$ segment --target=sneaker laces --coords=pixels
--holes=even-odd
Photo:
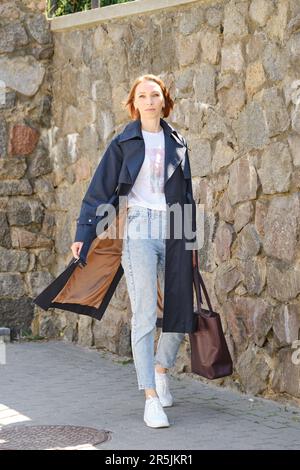
[[[161,411],[161,405],[158,397],[149,396],[148,398],[147,396],[148,403],[154,406],[157,410]]]

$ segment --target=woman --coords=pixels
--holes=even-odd
[[[195,262],[195,252],[186,248],[188,239],[195,243],[195,204],[192,194],[190,167],[185,139],[161,117],[168,116],[174,105],[166,86],[160,78],[150,73],[137,78],[133,84],[126,103],[132,120],[110,143],[95,173],[82,203],[75,239],[71,247],[73,256],[81,268],[74,271],[74,263],[34,301],[43,308],[57,307],[101,318],[124,271],[132,310],[131,331],[131,344],[139,389],[145,392],[144,422],[151,427],[169,427],[169,422],[163,407],[172,406],[173,399],[169,389],[167,370],[174,365],[179,347],[185,333],[193,331],[193,303],[192,266]],[[99,207],[109,204],[119,210],[117,219],[121,220],[119,198],[126,195],[125,221],[122,234],[122,244],[117,240],[105,242],[101,237],[108,229],[106,225],[96,232],[96,223],[104,220],[103,213],[99,216]],[[192,230],[188,235],[174,236],[176,217],[170,223],[169,215],[173,205],[177,208],[177,221],[189,220]],[[156,306],[163,310],[162,329],[154,359],[154,346],[155,328],[158,323]],[[103,269],[110,261],[110,275],[97,278],[95,273]],[[162,291],[164,295],[163,309],[160,301]],[[191,211],[184,208],[190,206]]]

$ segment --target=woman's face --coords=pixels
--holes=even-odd
[[[161,117],[162,108],[165,106],[165,102],[164,98],[163,93],[159,85],[155,82],[151,80],[144,80],[136,86],[135,92],[134,105],[135,109],[139,110],[141,119],[153,119]]]

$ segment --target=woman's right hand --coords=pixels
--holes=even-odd
[[[78,259],[83,245],[83,242],[74,242],[71,246],[72,253],[75,258]]]

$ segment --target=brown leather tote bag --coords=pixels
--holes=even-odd
[[[233,365],[226,341],[223,331],[220,316],[219,314],[213,311],[206,287],[198,267],[198,257],[196,252],[196,265],[193,269],[193,282],[196,291],[197,305],[197,310],[194,314],[194,331],[189,334],[191,350],[191,371],[199,375],[209,379],[214,379],[226,376],[231,375],[233,370]],[[201,293],[201,287],[207,302],[208,310],[201,307],[202,302],[203,304]]]

